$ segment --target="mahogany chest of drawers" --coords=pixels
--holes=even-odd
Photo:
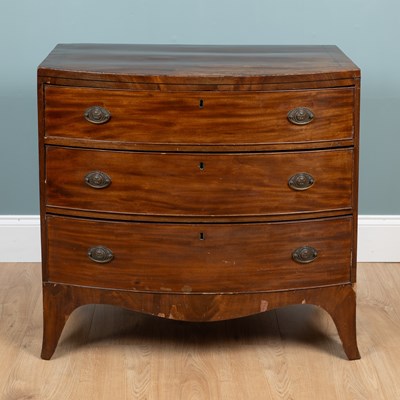
[[[214,46],[69,44],[57,46],[38,68],[38,84],[44,322],[42,358],[49,359],[54,352],[66,320],[73,310],[84,304],[108,303],[165,318],[193,321],[212,321],[241,317],[292,304],[310,303],[322,307],[332,316],[349,359],[359,358],[356,341],[355,310],[359,100],[360,71],[336,46]]]

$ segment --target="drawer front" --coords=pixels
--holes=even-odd
[[[350,270],[352,246],[352,217],[345,217],[333,219],[281,223],[239,224],[171,224],[116,222],[98,221],[52,216],[47,216],[48,254],[48,281],[69,284],[143,291],[176,292],[245,292],[297,288],[346,283],[350,282]],[[294,260],[296,249],[303,263]]]
[[[348,140],[353,138],[354,88],[348,88],[269,92],[161,92],[153,91],[143,92],[81,88],[70,88],[47,86],[45,94],[45,137],[50,138],[66,138],[113,142],[115,147],[119,143],[214,146],[220,145],[283,144]],[[307,107],[315,116],[309,124],[299,125],[289,122],[288,112],[300,107]],[[89,122],[84,115],[87,110],[95,106],[99,106],[108,111],[110,119],[101,124]],[[95,122],[103,118],[102,112],[97,109],[97,115],[93,117]]]
[[[50,146],[47,149],[46,170],[46,205],[79,210],[147,215],[192,216],[227,216],[273,215],[348,209],[352,208],[352,179],[353,151],[349,149],[326,151],[291,152],[277,153],[213,154],[137,153],[70,149]],[[288,184],[293,180],[300,184],[299,189]],[[101,185],[101,175],[110,181]]]

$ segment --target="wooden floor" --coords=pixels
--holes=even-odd
[[[0,400],[30,399],[51,400],[117,400],[121,399],[172,400],[266,399],[321,400],[339,399],[394,400],[400,399],[400,264],[360,264],[358,276],[358,343],[362,358],[358,361],[347,361],[330,317],[323,310],[307,305],[295,306],[237,320],[205,324],[185,323],[155,318],[108,306],[85,306],[75,311],[69,319],[53,359],[47,362],[40,359],[42,327],[40,280],[40,264],[0,264]]]

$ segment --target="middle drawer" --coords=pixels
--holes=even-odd
[[[46,205],[77,210],[133,214],[138,215],[184,216],[233,216],[272,215],[352,209],[352,175],[353,153],[352,149],[274,153],[219,154],[155,153],[144,153],[75,149],[48,146],[46,150]]]

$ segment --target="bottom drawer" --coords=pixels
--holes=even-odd
[[[344,283],[349,283],[352,246],[352,217],[290,222],[221,224],[182,224],[99,221],[53,216],[47,216],[47,277],[49,281],[69,284],[140,291],[169,292],[247,292],[299,288]]]

